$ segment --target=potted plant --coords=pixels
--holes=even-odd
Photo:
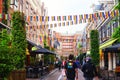
[[[26,56],[25,54],[27,46],[26,36],[26,32],[24,26],[25,28],[24,14],[20,12],[17,11],[13,13],[12,18],[12,22],[11,37],[11,46],[13,58],[14,60],[13,59],[13,64],[15,67],[16,68],[12,71],[10,76],[11,78],[8,79],[13,80],[25,80],[26,76],[25,77],[26,73],[24,72],[26,72],[24,67],[25,63],[25,56]],[[12,77],[13,75],[15,77]]]
[[[92,58],[93,63],[95,64],[98,72],[98,77],[100,74],[99,60],[100,59],[99,56],[100,56],[99,53],[99,34],[97,30],[92,30],[90,34],[90,55]]]

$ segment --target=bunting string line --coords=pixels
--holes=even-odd
[[[71,21],[75,20],[73,21],[84,20],[88,19],[92,20],[96,20],[101,18],[105,18],[112,17],[119,15],[120,11],[120,10],[116,10],[112,11],[100,12],[97,13],[89,14],[75,15],[61,16],[38,16],[34,15],[30,16],[25,16],[25,20],[28,21],[42,21],[40,22],[48,21],[46,22],[51,21]]]
[[[87,14],[75,15],[61,16],[42,16],[34,15],[28,16],[24,16],[26,22],[28,22],[28,23],[33,21],[42,23],[46,23],[41,25],[40,26],[40,27],[45,28],[46,27],[50,27],[51,28],[59,26],[59,27],[63,26],[67,26],[75,24],[85,23],[88,22],[92,22],[93,20],[93,22],[97,20],[102,19],[112,18],[119,15],[120,11],[120,10],[115,10],[113,11],[99,12],[91,14]],[[11,16],[8,14],[0,14],[0,19],[11,19]],[[56,22],[57,20],[57,23],[48,23],[51,22]]]

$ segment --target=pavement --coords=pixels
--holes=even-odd
[[[49,74],[46,74],[46,75],[39,78],[28,78],[25,80],[66,80],[66,77],[63,72],[65,72],[63,70],[59,71],[58,69],[56,69],[52,70]],[[79,69],[79,74],[78,72],[79,77],[78,75],[78,80],[85,80],[83,76],[83,72]],[[96,80],[101,80],[99,79],[98,79]],[[95,80],[95,79],[94,78],[94,80]]]

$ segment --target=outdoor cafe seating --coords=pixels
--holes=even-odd
[[[43,76],[49,72],[48,70],[48,66],[27,66],[26,69],[26,77],[29,78],[38,78],[42,76]]]

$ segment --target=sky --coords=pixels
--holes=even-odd
[[[75,15],[88,14],[93,12],[92,8],[90,7],[94,4],[99,4],[98,1],[99,0],[42,0],[42,2],[44,2],[46,8],[47,6],[48,12],[48,16],[60,16],[71,15]],[[77,31],[82,31],[85,27],[87,23],[83,23],[79,24],[70,26],[66,26],[62,27],[64,26],[60,27],[53,28],[51,29],[57,31],[55,32],[66,33],[75,33]]]

